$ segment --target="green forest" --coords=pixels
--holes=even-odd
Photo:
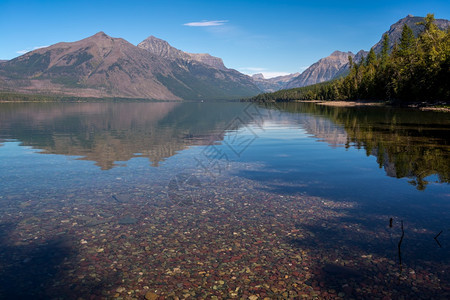
[[[261,102],[303,100],[367,100],[384,101],[395,103],[427,102],[450,101],[450,28],[443,32],[434,23],[434,15],[429,13],[421,24],[423,29],[419,36],[415,37],[410,27],[404,25],[400,41],[394,45],[393,49],[389,49],[389,39],[387,33],[383,37],[383,47],[381,53],[376,54],[372,48],[368,55],[358,63],[353,62],[349,56],[350,69],[348,75],[334,80],[309,86],[258,95],[247,100]]]

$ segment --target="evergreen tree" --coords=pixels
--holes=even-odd
[[[399,47],[400,55],[402,55],[406,56],[411,54],[415,45],[415,38],[412,30],[406,23],[403,27],[402,33],[401,35]]]
[[[370,49],[368,56],[367,54],[366,62],[366,66],[373,65],[376,63],[377,59],[374,51],[372,47],[371,50]]]
[[[353,59],[349,54],[348,58],[349,62],[349,67],[352,68],[353,66]]]
[[[384,68],[386,66],[389,56],[389,38],[387,34],[384,34],[383,37],[383,44],[381,54],[381,66]]]

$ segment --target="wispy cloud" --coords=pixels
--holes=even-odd
[[[239,70],[245,72],[245,71],[250,72],[261,72],[267,70],[266,68],[254,67],[242,67],[244,68],[239,68]]]
[[[208,21],[204,20],[206,21],[192,22],[191,22],[183,24],[184,26],[197,27],[204,27],[217,26],[221,26],[228,22],[227,20],[216,20]]]
[[[267,79],[280,76],[290,75],[290,73],[286,72],[280,72],[272,71],[274,72],[269,71],[267,72],[262,72],[262,73],[266,79]]]
[[[279,71],[271,71],[265,68],[259,67],[242,67],[244,68],[239,68],[238,70],[245,74],[249,75],[253,75],[259,73],[263,74],[264,78],[268,79],[271,78],[281,76],[289,75],[291,73]]]
[[[24,54],[28,52],[42,48],[50,47],[47,45],[43,46],[40,46],[34,47],[30,49],[20,50],[15,53],[21,54]]]

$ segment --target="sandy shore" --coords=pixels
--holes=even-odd
[[[304,101],[307,102],[313,102],[319,105],[331,106],[338,107],[347,107],[366,106],[384,106],[385,104],[386,103],[378,102],[368,102],[348,101]]]
[[[422,108],[418,108],[422,111],[433,111],[444,112],[448,112],[446,113],[450,112],[450,108],[442,107],[420,107]]]
[[[310,100],[312,101],[306,100],[302,100],[298,101],[295,102],[297,102],[314,103],[320,105],[330,106],[337,107],[348,107],[369,106],[386,106],[386,103],[382,102],[374,102],[352,101],[332,101]],[[418,109],[422,111],[429,111],[446,112],[450,112],[450,108],[444,107],[432,107],[434,106],[426,107],[408,106],[409,108],[413,108]]]

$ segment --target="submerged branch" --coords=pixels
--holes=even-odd
[[[437,238],[440,236],[443,231],[442,229],[434,238],[439,247],[442,248],[441,244],[440,243]]]
[[[404,237],[404,233],[403,220],[401,222],[401,226],[402,234],[400,240],[398,244],[398,254],[399,258],[400,272],[402,272],[402,263],[401,246]]]

